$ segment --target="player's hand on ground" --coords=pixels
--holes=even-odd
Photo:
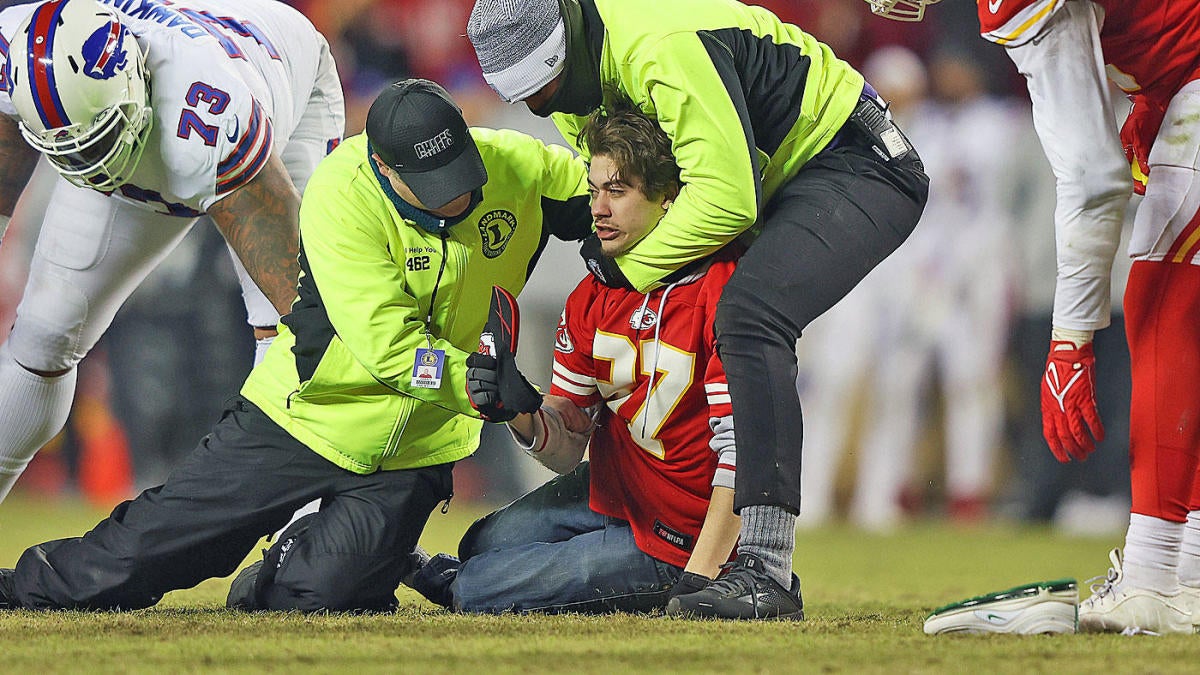
[[[1041,403],[1044,437],[1055,457],[1064,464],[1072,459],[1083,460],[1095,449],[1095,443],[1104,439],[1104,429],[1098,413],[1095,391],[1095,358],[1091,342],[1078,347],[1071,341],[1052,341],[1041,383]]]

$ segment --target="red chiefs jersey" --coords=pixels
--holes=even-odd
[[[710,448],[709,418],[732,415],[726,379],[715,349],[714,322],[716,304],[735,265],[732,254],[720,253],[706,274],[694,281],[663,287],[646,294],[605,287],[589,276],[569,296],[558,328],[551,393],[567,397],[583,408],[605,402],[590,443],[590,506],[594,511],[629,521],[638,547],[651,557],[684,568],[706,516],[718,457]]]
[[[1101,32],[1101,45],[1109,78],[1127,93],[1143,93],[1163,107],[1184,84],[1200,77],[1200,0],[1090,0],[1105,10]],[[982,36],[1000,44],[1020,44],[1035,37],[1065,0],[977,0]]]

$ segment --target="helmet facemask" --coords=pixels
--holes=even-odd
[[[874,14],[898,21],[911,22],[917,22],[922,21],[926,5],[935,4],[941,0],[866,0]]]

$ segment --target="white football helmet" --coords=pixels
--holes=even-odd
[[[137,165],[152,126],[152,110],[149,104],[149,84],[143,54],[135,38],[112,11],[93,0],[51,0],[39,6],[20,27],[11,43],[7,65],[11,99],[21,119],[19,125],[26,142],[44,154],[61,175],[76,185],[109,192],[129,180]]]
[[[941,0],[865,0],[870,6],[874,14],[898,21],[917,22],[922,20],[926,6],[935,4]]]

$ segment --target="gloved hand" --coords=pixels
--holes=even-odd
[[[1104,440],[1104,429],[1097,410],[1094,379],[1095,357],[1091,342],[1076,348],[1075,342],[1052,340],[1042,381],[1041,404],[1044,437],[1057,460],[1065,464],[1072,459],[1083,460],[1095,449],[1095,442]]]
[[[542,396],[526,379],[518,369],[515,359],[519,334],[519,307],[514,297],[500,286],[494,286],[488,319],[480,339],[479,351],[468,355],[466,363],[468,368],[466,386],[471,405],[487,420],[494,422],[508,422],[521,413],[531,413],[541,408]]]
[[[668,600],[678,596],[690,594],[704,589],[712,580],[700,574],[685,571],[680,578],[673,586],[670,590]]]
[[[613,258],[609,257],[603,253],[599,237],[594,233],[583,240],[580,250],[580,255],[584,259],[589,272],[603,285],[613,288],[634,290],[632,286],[621,271]]]
[[[1149,101],[1145,96],[1135,95],[1132,99],[1132,105],[1129,114],[1121,128],[1120,139],[1133,176],[1135,194],[1144,195],[1149,172],[1148,157],[1165,115],[1165,109]]]

